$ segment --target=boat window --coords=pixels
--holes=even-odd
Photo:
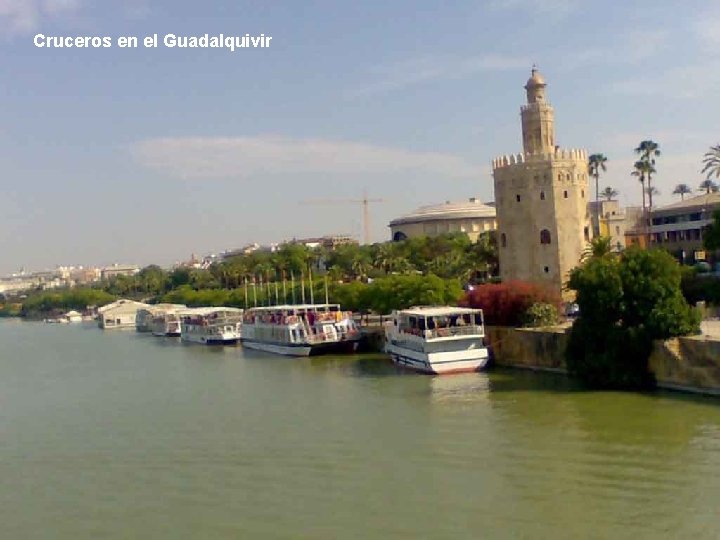
[[[425,318],[420,318],[418,322],[418,326],[420,330],[424,331],[426,327],[426,322]]]
[[[430,317],[427,321],[427,325],[428,329],[432,330],[435,329],[436,326],[434,318]]]
[[[463,314],[462,319],[461,319],[464,325],[469,325],[472,323],[472,319],[471,314],[467,313],[465,314]]]
[[[480,313],[475,313],[474,316],[475,325],[480,326],[482,325],[482,314]]]

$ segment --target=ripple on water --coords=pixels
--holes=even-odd
[[[0,475],[0,506],[3,510],[3,532],[9,537],[167,537],[287,538],[388,537],[458,538],[463,537],[679,537],[712,538],[719,527],[720,484],[715,479],[720,463],[720,410],[716,401],[657,394],[582,393],[563,377],[503,371],[433,378],[399,370],[382,355],[293,359],[244,352],[241,348],[202,348],[130,333],[102,333],[92,328],[0,323],[4,353],[0,359]]]

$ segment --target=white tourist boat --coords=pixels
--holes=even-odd
[[[342,311],[339,304],[305,304],[303,305],[283,305],[251,308],[245,311],[243,319],[243,333],[241,341],[244,347],[278,354],[294,356],[307,356],[332,352],[352,352],[356,350],[360,337],[360,333],[352,317],[352,312]]]
[[[181,318],[179,310],[169,310],[167,311],[160,311],[153,316],[149,323],[150,330],[154,336],[181,336]]]
[[[392,323],[385,324],[386,342],[385,349],[396,364],[426,373],[441,374],[476,371],[482,369],[488,363],[488,351],[484,343],[484,330],[482,310],[457,307],[414,307],[409,309],[393,312]]]
[[[229,307],[202,307],[179,312],[181,323],[181,339],[185,341],[211,345],[234,344],[238,342],[241,336],[243,309]]]
[[[178,324],[166,325],[167,330],[163,331],[164,317],[165,314],[177,314],[179,311],[188,309],[186,305],[182,304],[161,303],[159,304],[154,304],[138,310],[136,320],[136,330],[139,332],[151,332],[155,335],[180,335],[179,317],[171,317],[171,320],[176,321]]]

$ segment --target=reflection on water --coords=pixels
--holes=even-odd
[[[489,402],[490,384],[490,376],[486,373],[466,373],[449,376],[428,376],[431,401],[440,403],[449,402],[463,403],[476,402]]]
[[[3,536],[10,538],[266,538],[387,538],[576,538],[715,538],[720,527],[720,480],[720,400],[665,393],[582,392],[568,377],[520,371],[496,371],[433,377],[399,369],[384,355],[287,358],[234,347],[205,347],[133,332],[103,332],[89,325],[44,325],[4,321],[0,323],[0,434],[0,505],[3,515]]]

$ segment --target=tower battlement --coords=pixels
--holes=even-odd
[[[498,156],[492,161],[497,219],[498,254],[500,263],[500,276],[503,281],[522,280],[541,283],[569,300],[573,295],[564,286],[572,269],[578,265],[590,236],[590,228],[587,216],[587,200],[590,193],[588,182],[587,150],[577,148],[561,148],[555,144],[554,110],[547,100],[547,83],[534,67],[525,87],[527,102],[521,109],[522,152]]]
[[[571,148],[573,149],[555,148],[554,152],[548,153],[522,153],[499,156],[492,160],[492,164],[493,170],[515,165],[522,163],[526,163],[542,161],[560,161],[564,160],[587,161],[588,158],[586,149]]]

